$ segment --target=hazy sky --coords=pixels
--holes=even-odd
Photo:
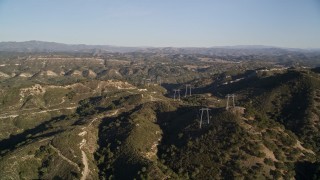
[[[128,46],[197,46],[203,47],[233,45],[270,45],[284,47],[313,48],[320,48],[320,0],[111,0],[0,0],[0,41],[18,41],[37,40],[79,44],[102,44]]]

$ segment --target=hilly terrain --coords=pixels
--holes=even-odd
[[[294,59],[296,61],[305,63],[309,61],[313,62],[320,59],[320,49],[304,49],[284,48],[268,46],[256,45],[223,46],[211,47],[126,47],[106,45],[96,45],[74,44],[67,44],[52,42],[38,41],[32,40],[34,41],[14,42],[0,42],[0,52],[42,53],[55,53],[59,52],[70,53],[92,53],[92,55],[98,56],[107,53],[122,53],[167,54],[178,54],[187,55],[194,54],[198,55],[215,56],[242,59],[266,60],[267,57],[269,60],[286,61]]]
[[[68,53],[64,52],[1,52],[0,60],[0,179],[196,179],[320,179],[320,70],[315,67],[318,59],[313,59],[313,63],[299,64],[306,61],[296,61],[297,55],[286,60],[273,59],[273,61],[257,59],[255,55],[247,60],[246,56],[224,56],[197,54],[141,52],[111,53],[102,52],[96,56],[89,52]],[[192,92],[187,91],[186,87],[191,87]]]

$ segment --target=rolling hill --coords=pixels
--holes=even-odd
[[[280,179],[306,179],[319,178],[320,147],[319,142],[320,132],[319,119],[320,115],[319,102],[320,76],[316,69],[311,70],[285,70],[272,74],[261,73],[230,83],[225,83],[212,79],[212,83],[200,84],[195,88],[196,95],[184,97],[179,101],[173,100],[167,90],[156,84],[134,85],[121,81],[99,81],[93,80],[64,86],[36,85],[3,92],[7,104],[2,104],[2,108],[16,107],[6,118],[7,128],[3,129],[0,144],[1,149],[0,168],[4,179],[45,179],[49,178],[64,179],[211,179]],[[19,116],[26,116],[25,111],[31,109],[38,115],[42,110],[45,116],[34,116],[39,121],[19,120]],[[226,94],[237,94],[236,107],[225,109],[225,98]],[[210,122],[204,121],[200,129],[199,125],[201,115],[198,110],[204,107],[210,108]],[[63,106],[68,107],[72,104],[75,108],[67,113],[60,111],[53,114],[46,114],[52,109]],[[20,101],[8,101],[10,96],[14,97],[14,93],[20,94]],[[245,108],[245,112],[239,111],[241,107]]]

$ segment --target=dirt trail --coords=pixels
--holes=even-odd
[[[13,118],[17,117],[18,116],[20,115],[15,114],[13,115],[0,116],[0,119]]]
[[[263,144],[261,144],[262,148],[262,153],[263,151],[266,155],[266,158],[270,158],[271,159],[275,162],[277,162],[278,161],[275,156],[273,152],[274,151],[272,151]]]
[[[298,148],[299,148],[299,149],[308,153],[315,154],[315,152],[314,152],[310,149],[308,149],[302,146],[301,142],[299,140],[298,139],[297,142],[295,146],[293,147]]]
[[[60,105],[64,103],[65,101],[65,97],[63,97],[61,102],[58,104],[56,105]]]
[[[82,175],[81,180],[85,180],[89,173],[88,160],[88,159],[85,153],[82,149],[86,144],[86,138],[85,140],[84,136],[87,134],[87,131],[82,131],[82,132],[78,134],[78,135],[83,137],[83,138],[80,144],[79,145],[79,149],[81,150],[82,156],[82,162],[84,166],[84,168],[81,173]],[[83,128],[84,129],[87,127]]]
[[[54,109],[44,110],[36,112],[30,113],[27,114],[37,114],[49,112],[62,110],[66,109],[69,110],[77,108],[77,106],[73,106],[73,107],[60,108]],[[23,115],[26,113],[21,113],[23,114],[18,115],[20,114],[15,114],[0,116],[0,119],[13,118],[17,117],[21,115]],[[16,113],[19,113],[19,111],[16,111]]]
[[[89,133],[85,130],[88,128],[93,124],[93,122],[97,120],[99,118],[95,118],[91,120],[91,122],[87,126],[82,128],[83,131],[78,134],[79,136],[83,137],[83,138],[79,145],[79,149],[81,150],[82,156],[82,162],[84,166],[84,167],[81,173],[82,175],[81,180],[86,180],[88,176],[90,171],[89,167],[88,160],[87,156],[83,149],[84,148],[86,147],[87,141],[85,138],[85,136]],[[112,112],[106,115],[106,117],[110,117],[118,114],[119,109],[117,109]]]
[[[81,180],[86,180],[86,176],[87,177],[89,173],[88,160],[86,155],[84,151],[82,149],[81,153],[82,151],[82,161],[84,165],[84,170],[82,171],[82,175]]]
[[[111,117],[118,114],[119,109],[118,109],[114,110],[114,111],[107,114],[106,117]]]
[[[94,118],[90,123],[88,126],[88,127],[92,125],[92,123],[98,119],[99,118]]]
[[[63,155],[62,154],[59,149],[56,148],[50,144],[49,146],[55,151],[57,152],[59,156],[70,164],[74,166],[78,169],[79,172],[80,170],[80,169],[78,165],[74,162],[69,159]]]

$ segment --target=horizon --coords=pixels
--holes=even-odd
[[[231,0],[224,2],[204,0],[199,2],[190,0],[186,1],[176,0],[172,1],[166,0],[162,2],[142,0],[133,2],[125,0],[119,2],[95,0],[88,2],[84,0],[76,1],[67,1],[31,0],[23,2],[15,0],[0,1],[0,23],[4,26],[0,30],[0,42],[22,42],[31,40],[69,44],[102,45],[125,47],[199,47],[203,48],[237,46],[268,46],[281,48],[320,49],[320,20],[320,3],[315,0],[309,0],[302,2],[298,0],[285,0],[280,2],[276,0],[262,1],[247,0],[240,2]]]
[[[123,48],[209,48],[245,48],[251,48],[255,49],[255,48],[259,49],[268,48],[289,49],[293,49],[310,50],[320,50],[320,48],[298,48],[284,47],[269,45],[250,44],[246,45],[242,44],[236,45],[232,45],[218,46],[220,45],[214,46],[145,46],[126,46],[107,44],[92,44],[76,43],[76,44],[60,42],[49,41],[35,40],[28,40],[26,41],[0,41],[0,43],[17,43],[34,42],[53,43],[68,45],[76,45],[95,46],[107,46]]]

